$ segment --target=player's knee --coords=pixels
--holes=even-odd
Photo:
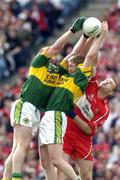
[[[53,167],[54,166],[56,166],[54,167],[59,168],[59,161],[54,159],[55,160],[52,160]]]
[[[81,180],[92,180],[92,176],[91,172],[82,172],[81,175]]]
[[[24,126],[19,126],[19,125],[15,127],[15,136],[17,143],[17,145],[21,145],[21,146],[25,147],[29,146],[32,138],[31,130],[32,129]]]
[[[27,150],[29,148],[30,144],[30,142],[26,140],[24,142],[23,140],[18,142],[17,141],[19,149],[22,149]]]
[[[54,167],[55,166],[57,168],[59,168],[61,164],[62,163],[60,159],[54,157],[51,161]]]

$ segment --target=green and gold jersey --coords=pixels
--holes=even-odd
[[[57,86],[54,90],[52,94],[49,99],[47,106],[47,110],[62,111],[66,113],[67,113],[71,110],[73,106],[73,102],[77,101],[78,98],[83,95],[83,94],[88,83],[89,79],[91,75],[91,67],[82,68],[80,64],[80,68],[79,66],[74,74],[65,74],[61,76],[58,82]]]
[[[48,48],[45,49],[39,53],[37,55],[34,59],[29,70],[29,76],[26,82],[24,83],[20,93],[20,98],[24,101],[30,102],[31,103],[37,108],[40,110],[44,110],[44,108],[47,102],[49,97],[54,89],[58,81],[61,74],[65,74],[66,73],[65,69],[60,66],[56,66],[51,63],[50,62],[49,60],[54,57],[52,57],[48,56],[47,53]]]

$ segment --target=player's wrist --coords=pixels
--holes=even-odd
[[[83,34],[84,37],[88,39],[90,37],[85,34]]]
[[[70,30],[74,35],[76,32],[74,29],[73,30],[71,26]]]
[[[68,116],[73,119],[76,117],[76,112],[75,114],[74,110],[72,110],[68,112],[67,115]]]

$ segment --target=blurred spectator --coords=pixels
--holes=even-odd
[[[16,16],[21,12],[21,8],[20,3],[16,0],[6,0],[6,2],[8,2],[10,6],[10,8],[13,14]]]
[[[5,78],[6,78],[17,71],[16,70],[24,66],[26,66],[31,63],[32,56],[41,45],[47,42],[48,38],[53,35],[54,35],[54,30],[57,28],[61,28],[64,26],[65,20],[65,15],[63,19],[62,14],[64,10],[62,2],[62,0],[57,1],[51,0],[1,0],[0,11],[0,67],[0,79]],[[72,5],[69,9],[70,13],[73,14],[73,8]],[[79,0],[75,0],[73,4],[79,4]]]
[[[8,42],[7,44],[5,34],[0,34],[0,79],[4,78],[4,77],[9,75],[9,72],[7,66],[7,61],[6,52],[8,48]]]
[[[10,152],[12,143],[12,130],[9,119],[10,109],[14,99],[16,100],[23,83],[27,77],[27,67],[23,67],[30,63],[33,56],[36,51],[42,43],[46,43],[49,37],[54,34],[55,28],[60,28],[65,24],[65,19],[77,9],[77,6],[82,7],[84,6],[82,1],[60,0],[58,1],[52,0],[1,0],[0,11],[0,79],[6,78],[12,74],[18,69],[18,73],[15,79],[11,82],[7,81],[6,85],[2,86],[0,90],[0,178],[2,177],[3,165],[6,158]],[[114,0],[110,8],[110,9],[105,10],[101,16],[101,20],[107,20],[109,24],[110,30],[109,34],[101,48],[99,56],[100,60],[98,70],[98,76],[100,81],[103,79],[112,75],[118,80],[118,90],[109,100],[110,113],[108,118],[102,129],[99,130],[93,141],[94,145],[94,164],[93,179],[98,180],[120,180],[120,107],[120,59],[119,55],[120,51],[120,10],[119,3],[117,4]],[[24,180],[41,180],[45,179],[44,171],[39,164],[37,149],[37,140],[33,139],[32,146],[27,155],[23,170],[24,172]],[[73,43],[66,45],[64,51],[58,56],[56,64],[59,60],[71,52],[73,45]],[[87,0],[84,2],[86,5]],[[73,166],[74,166],[73,160],[72,162]]]

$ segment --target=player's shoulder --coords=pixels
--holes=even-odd
[[[48,46],[44,46],[46,47],[43,47],[40,49],[38,53],[40,54],[44,53],[45,54],[48,50],[50,47]]]
[[[48,47],[44,47],[40,49],[35,56],[33,60],[35,60],[39,57],[41,56],[39,55],[45,55],[46,54],[48,49],[50,48]]]

